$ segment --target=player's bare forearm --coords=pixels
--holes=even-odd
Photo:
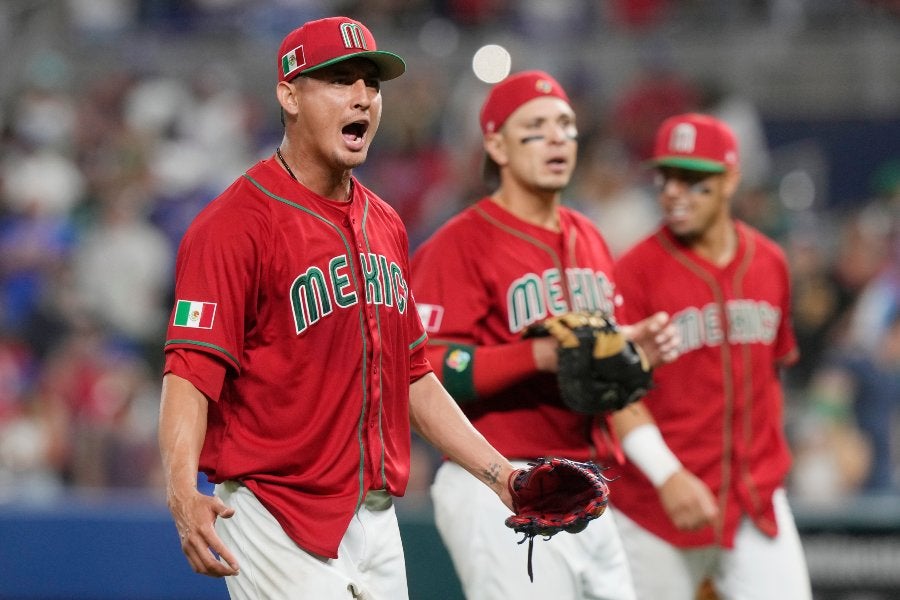
[[[412,428],[439,451],[464,468],[495,491],[504,503],[511,508],[512,502],[508,488],[508,479],[514,468],[474,427],[434,375],[430,373],[410,385],[410,419]]]
[[[159,420],[159,443],[166,485],[167,502],[181,541],[181,548],[194,572],[216,577],[235,575],[239,570],[234,557],[215,532],[214,524],[217,517],[228,518],[235,513],[217,498],[201,494],[196,487],[199,457],[206,431],[207,417],[207,398],[186,380],[170,373],[164,377]],[[217,560],[211,549],[221,556],[224,562]]]
[[[619,440],[623,439],[626,435],[639,426],[647,424],[656,424],[652,415],[643,402],[639,400],[628,405],[612,414],[612,423]]]
[[[166,479],[167,495],[170,499],[182,496],[196,489],[196,477],[200,453],[206,429],[207,409],[207,400],[189,381],[170,373],[164,376],[160,409],[158,434],[162,462]]]

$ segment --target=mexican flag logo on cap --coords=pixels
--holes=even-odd
[[[282,74],[285,78],[293,71],[298,68],[305,65],[306,62],[302,45],[301,45],[283,55],[281,60],[282,66]]]
[[[205,329],[211,329],[217,305],[214,303],[183,300],[177,300],[175,315],[173,324],[176,326]]]

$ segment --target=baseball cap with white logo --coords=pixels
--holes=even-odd
[[[672,167],[714,173],[721,173],[738,165],[738,152],[736,139],[730,128],[723,122],[708,115],[696,113],[688,113],[670,117],[663,122],[657,132],[653,154],[650,164],[656,167]]]
[[[537,70],[531,70],[511,75],[495,85],[490,91],[483,104],[480,115],[480,123],[484,134],[497,132],[513,112],[528,101],[540,97],[557,97],[571,104],[566,93],[557,81],[547,73]]]
[[[358,21],[345,17],[330,17],[308,22],[288,34],[281,43],[278,55],[278,81],[289,81],[300,75],[323,68],[348,59],[361,57],[371,60],[379,68],[379,78],[383,81],[397,78],[405,72],[405,63],[401,57],[393,53],[377,49],[375,39],[367,27]]]

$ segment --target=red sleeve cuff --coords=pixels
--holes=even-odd
[[[413,383],[422,377],[433,371],[432,367],[426,356],[426,344],[421,344],[413,351],[410,357],[410,383]]]
[[[179,348],[168,350],[165,355],[164,374],[171,373],[189,381],[208,398],[214,401],[218,401],[221,393],[226,372],[226,365],[208,353]]]

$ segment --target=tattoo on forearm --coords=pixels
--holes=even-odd
[[[493,463],[488,466],[488,468],[482,471],[483,476],[486,482],[491,485],[496,485],[499,481],[499,476],[501,468],[499,464]]]

